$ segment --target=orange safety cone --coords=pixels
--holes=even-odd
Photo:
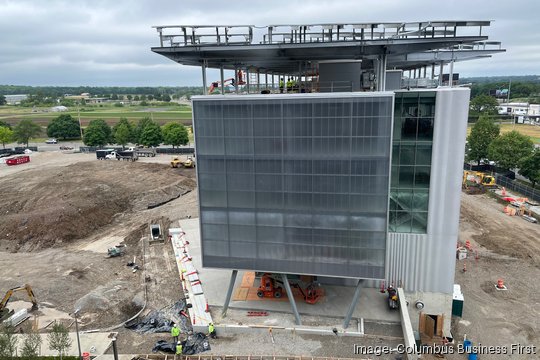
[[[466,266],[466,262],[464,262],[462,272],[466,272],[467,271]]]
[[[471,245],[470,240],[466,240],[466,244],[465,245],[466,249],[471,250]]]
[[[502,189],[502,196],[506,196],[506,190],[504,186]]]
[[[503,289],[505,288],[504,283],[502,279],[498,279],[497,281],[497,285],[496,285],[498,289]]]
[[[209,311],[209,307],[208,300],[206,300],[206,304],[205,311],[206,312],[208,313]]]
[[[195,325],[196,323],[196,318],[194,315],[193,318],[192,325]]]

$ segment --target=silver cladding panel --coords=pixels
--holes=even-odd
[[[345,94],[318,94],[193,97],[193,110],[198,176],[203,266],[221,268],[373,279],[383,279],[385,275],[390,150],[393,109],[393,93],[349,93]]]
[[[389,233],[387,246],[388,252],[387,265],[388,263],[387,282],[397,284],[401,283],[407,291],[437,292],[451,294],[453,290],[455,263],[455,251],[458,238],[462,175],[470,90],[465,88],[443,88],[437,90],[434,126],[432,158],[429,198],[427,234]]]

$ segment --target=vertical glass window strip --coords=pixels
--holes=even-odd
[[[432,151],[433,128],[436,96],[435,92],[396,92],[394,117],[390,205],[389,218],[389,231],[394,232],[417,233],[427,233],[427,208],[429,200],[429,189]]]

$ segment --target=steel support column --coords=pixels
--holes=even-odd
[[[300,316],[298,312],[295,300],[289,283],[288,280],[287,274],[282,274],[282,281],[284,286],[292,308],[295,317],[296,323],[296,325],[301,325],[301,321]]]
[[[354,311],[358,302],[360,296],[363,280],[359,278],[352,301],[348,310],[345,317],[343,324],[343,329],[347,329],[348,327]]]
[[[453,57],[450,63],[449,70],[449,86],[452,87],[453,87],[453,82],[454,64],[454,60]]]
[[[202,69],[203,87],[203,91],[202,95],[207,95],[207,76],[206,72],[207,64],[207,60],[203,60],[202,65]]]
[[[223,66],[220,66],[220,73],[221,87],[220,85],[221,91],[222,96],[224,93],[224,70]]]
[[[439,86],[442,86],[443,84],[443,75],[444,67],[444,63],[442,60],[440,64],[439,77]]]
[[[225,317],[227,312],[228,308],[232,295],[232,294],[238,271],[239,270],[233,270],[231,274],[231,276],[229,286],[227,292],[225,301],[222,312],[222,317]]]

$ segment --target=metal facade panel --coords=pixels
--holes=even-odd
[[[203,265],[210,267],[373,279],[385,278],[385,270],[390,151],[393,109],[393,93],[351,93],[346,94],[328,94],[193,97],[193,112],[197,156]]]
[[[427,234],[397,233],[389,233],[387,247],[388,281],[398,285],[400,280],[407,291],[437,292],[451,294],[453,290],[456,246],[459,232],[459,222],[462,170],[468,113],[469,89],[459,88],[437,89],[434,126],[433,143],[429,196]]]

